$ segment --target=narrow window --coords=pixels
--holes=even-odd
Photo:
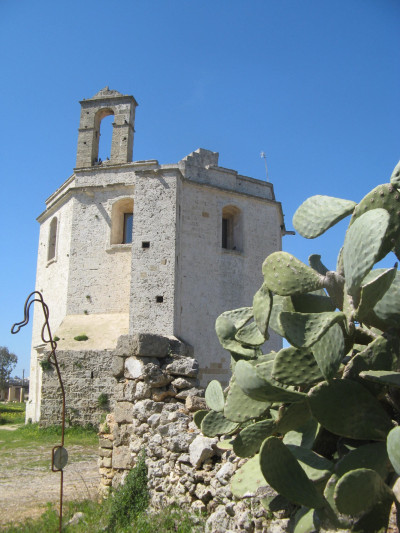
[[[124,224],[123,239],[123,244],[132,243],[133,218],[133,213],[124,213]]]
[[[223,217],[222,220],[222,248],[227,249],[228,247],[228,231],[229,219]]]
[[[132,243],[133,229],[133,212],[134,203],[132,198],[124,198],[114,203],[112,207],[111,220],[111,231],[110,244],[127,244]]]
[[[57,217],[54,217],[51,221],[50,225],[49,234],[48,245],[48,249],[47,260],[49,261],[55,258],[56,252],[57,229]]]
[[[222,211],[222,222],[221,226],[222,230],[221,241],[221,248],[229,250],[234,250],[243,251],[243,239],[242,216],[241,210],[234,206],[230,205],[231,206],[225,206]]]

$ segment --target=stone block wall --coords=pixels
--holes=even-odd
[[[83,351],[61,350],[56,353],[63,381],[66,397],[66,419],[67,423],[84,425],[89,423],[98,426],[107,411],[114,408],[114,393],[117,382],[110,371],[114,360],[112,351],[88,350]],[[61,420],[61,392],[55,368],[43,371],[42,382],[41,421],[43,425],[59,424]],[[107,395],[108,401],[105,405],[99,405],[99,395]],[[47,359],[49,353],[45,353],[43,359]]]
[[[236,501],[230,490],[230,478],[245,461],[235,456],[232,451],[218,448],[218,438],[208,438],[203,436],[193,421],[193,412],[206,408],[203,389],[198,386],[198,363],[191,355],[191,348],[175,338],[144,334],[121,337],[114,355],[118,363],[114,364],[118,381],[113,412],[107,415],[106,420],[100,427],[99,469],[101,474],[100,493],[107,496],[110,487],[116,488],[135,465],[141,450],[145,449],[152,509],[162,509],[175,502],[191,511],[207,512],[206,532],[227,533],[231,531],[252,532],[270,531],[275,532],[285,531],[287,520],[268,520],[266,512],[255,498]]]

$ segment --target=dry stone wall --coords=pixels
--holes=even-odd
[[[198,375],[199,365],[192,355],[191,347],[174,338],[145,334],[120,337],[117,349],[114,353],[114,367],[117,380],[114,411],[106,416],[106,421],[100,427],[99,469],[101,476],[100,493],[107,495],[110,487],[117,487],[124,479],[129,470],[134,466],[141,451],[145,449],[152,508],[159,509],[176,502],[192,511],[207,512],[205,531],[211,533],[285,531],[287,520],[268,521],[266,511],[254,498],[236,501],[230,490],[230,479],[237,469],[245,460],[238,458],[231,451],[218,448],[218,438],[207,438],[202,435],[193,421],[193,412],[206,407],[203,389],[199,388]]]

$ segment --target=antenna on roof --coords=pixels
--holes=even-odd
[[[260,154],[260,157],[264,159],[266,172],[266,179],[267,183],[269,181],[268,174],[268,169],[267,164],[266,155],[264,151],[263,150]]]

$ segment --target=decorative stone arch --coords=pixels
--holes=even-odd
[[[49,228],[48,242],[47,253],[47,260],[50,261],[55,259],[56,255],[57,241],[58,221],[57,217],[53,217],[50,223]]]
[[[231,250],[243,251],[243,222],[242,211],[237,207],[233,205],[228,205],[223,207],[222,212],[222,220],[221,243],[222,249]]]
[[[133,226],[133,216],[134,202],[133,198],[126,197],[118,200],[113,203],[111,211],[111,230],[110,243],[111,245],[118,244],[129,244],[132,242]]]

